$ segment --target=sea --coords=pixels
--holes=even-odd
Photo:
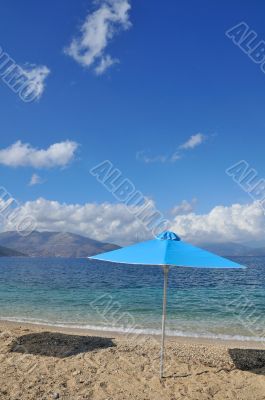
[[[158,266],[136,266],[112,264],[86,259],[0,257],[0,320],[27,322],[35,324],[46,324],[52,326],[78,328],[128,333],[160,334],[163,292],[163,270]],[[212,338],[265,342],[265,257],[233,257],[233,260],[246,266],[246,270],[179,268],[170,267],[168,286],[167,321],[167,333],[172,336]]]

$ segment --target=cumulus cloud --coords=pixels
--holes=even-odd
[[[150,233],[144,230],[141,222],[137,220],[133,214],[129,212],[124,204],[115,204],[107,203],[97,204],[93,203],[79,204],[67,204],[40,198],[34,201],[29,201],[23,204],[20,212],[24,215],[30,214],[37,222],[37,230],[67,231],[87,236],[98,240],[111,242],[125,245],[135,241],[147,239],[151,237]]]
[[[26,65],[26,66],[22,68],[23,74],[27,79],[30,82],[27,86],[28,95],[32,97],[34,97],[35,100],[39,100],[43,94],[45,87],[45,83],[46,79],[50,73],[50,71],[47,67],[43,65],[39,66],[35,65]],[[25,93],[25,97],[27,97],[27,93]]]
[[[239,242],[243,243],[252,240],[254,241],[264,239],[265,221],[264,211],[259,202],[256,201],[250,204],[234,204],[230,206],[216,206],[208,214],[195,214],[194,212],[183,215],[178,215],[172,220],[171,229],[175,231],[182,237],[195,243],[206,242]]]
[[[80,204],[69,204],[41,199],[24,203],[21,208],[23,215],[30,215],[37,220],[37,230],[68,231],[84,235],[98,240],[111,242],[123,245],[151,238],[152,234],[144,228],[142,224],[135,216],[134,211],[130,212],[124,204],[116,204],[106,203],[98,204],[94,203]],[[182,214],[179,208],[176,215],[172,216],[169,228],[177,233],[183,239],[194,243],[213,242],[235,242],[242,243],[252,241],[264,240],[265,218],[263,210],[258,202],[247,204],[234,204],[230,206],[215,206],[209,213],[199,214],[189,212],[186,203],[182,203]],[[11,229],[7,225],[4,229]]]
[[[179,204],[173,207],[171,211],[171,214],[175,216],[178,215],[191,213],[194,209],[197,203],[197,200],[198,199],[194,198],[189,202],[186,200],[184,200]]]
[[[129,29],[131,25],[129,18],[130,5],[129,0],[106,0],[100,2],[100,7],[92,13],[88,14],[85,21],[81,27],[79,36],[75,37],[70,44],[65,50],[65,53],[70,56],[81,65],[86,68],[92,67],[98,75],[102,74],[111,66],[120,61],[105,52],[109,43],[120,31]]]
[[[29,184],[29,186],[33,186],[38,184],[42,184],[44,182],[43,180],[38,174],[34,173],[31,177]]]
[[[36,168],[41,168],[64,167],[72,161],[75,155],[78,145],[76,142],[67,140],[62,142],[52,144],[46,149],[38,149],[33,147],[29,144],[18,141],[6,148],[0,150],[0,164],[11,167],[28,166]]]

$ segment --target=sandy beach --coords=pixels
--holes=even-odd
[[[158,372],[159,364],[159,337],[119,335],[105,332],[90,332],[73,329],[67,329],[6,322],[1,321],[0,326],[0,350],[1,354],[0,371],[0,399],[24,400],[33,399],[43,400],[52,399],[79,400],[83,399],[100,400],[123,400],[127,399],[140,400],[216,399],[265,400],[265,349],[263,344],[248,342],[221,342],[183,338],[168,338],[166,345],[166,363],[165,378],[160,381]]]

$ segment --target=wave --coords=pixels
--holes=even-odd
[[[43,325],[53,327],[69,328],[96,331],[101,332],[111,332],[120,334],[137,335],[153,335],[157,336],[161,335],[161,329],[152,329],[146,328],[142,329],[134,328],[127,328],[115,326],[106,326],[83,324],[79,324],[75,322],[52,322],[48,320],[22,317],[0,317],[0,321],[4,321],[22,323],[27,323],[35,325]],[[200,333],[187,331],[173,330],[166,330],[167,336],[174,337],[194,338],[211,339],[215,339],[227,341],[240,341],[265,342],[265,338],[263,337],[250,336],[240,335],[218,334],[210,333],[211,332]]]

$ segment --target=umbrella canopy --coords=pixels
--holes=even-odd
[[[184,267],[209,268],[245,268],[238,264],[232,261],[196,247],[184,242],[173,232],[166,231],[157,236],[155,239],[133,245],[116,250],[94,256],[89,258],[105,261],[130,264],[153,265]]]
[[[163,301],[162,324],[161,356],[160,367],[160,377],[163,378],[164,352],[166,309],[167,287],[169,266],[180,267],[211,268],[235,268],[239,269],[245,267],[228,259],[219,256],[184,242],[173,232],[165,231],[152,240],[151,240],[105,253],[100,254],[89,258],[104,261],[119,263],[147,265],[154,265],[163,266],[164,274],[164,294]]]

